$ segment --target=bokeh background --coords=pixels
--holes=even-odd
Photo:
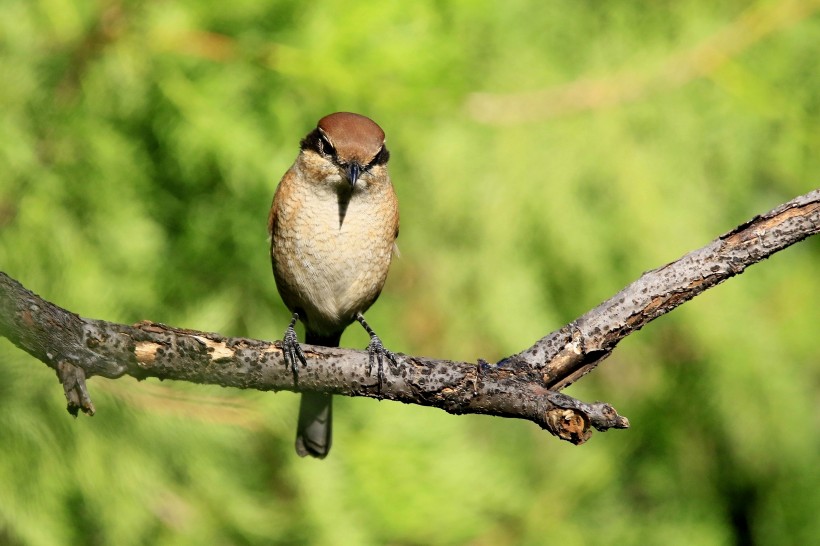
[[[275,290],[267,255],[266,216],[275,185],[296,156],[299,141],[325,113],[346,109],[372,116],[388,133],[392,175],[402,205],[401,256],[368,319],[392,350],[445,358],[493,361],[518,351],[588,310],[642,274],[710,241],[738,224],[818,185],[820,164],[820,2],[777,0],[757,2],[432,1],[397,2],[2,0],[0,24],[0,268],[47,299],[87,317],[130,323],[145,319],[233,336],[279,339],[289,317]],[[626,340],[602,367],[567,392],[585,400],[607,400],[632,421],[633,429],[597,434],[582,448],[561,443],[530,423],[359,399],[336,399],[334,450],[325,461],[301,460],[292,451],[298,397],[150,380],[90,380],[98,415],[71,419],[53,371],[0,339],[0,544],[471,544],[810,544],[820,536],[820,348],[820,240],[814,237],[695,299]],[[342,344],[365,348],[366,334],[352,327]]]

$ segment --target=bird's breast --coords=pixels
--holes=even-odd
[[[314,330],[337,329],[345,327],[357,312],[364,312],[375,300],[384,285],[391,259],[397,213],[392,187],[388,187],[389,192],[377,191],[372,187],[357,188],[353,191],[341,184],[299,188],[280,204],[273,233],[274,273],[285,303],[293,310],[300,308],[308,315],[307,321]]]

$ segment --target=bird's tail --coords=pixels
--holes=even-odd
[[[332,439],[332,396],[327,394],[307,392],[302,394],[299,413],[295,446],[297,454],[303,457],[308,455],[320,459],[326,457],[330,450]],[[325,336],[306,331],[306,344],[330,347],[338,347],[342,333]]]

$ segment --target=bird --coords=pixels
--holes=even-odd
[[[314,129],[301,140],[297,158],[281,179],[275,191],[268,220],[272,269],[279,294],[292,315],[282,341],[284,359],[298,381],[298,360],[305,367],[306,361],[294,328],[298,319],[304,324],[306,344],[338,348],[342,332],[355,321],[359,322],[370,336],[368,374],[374,363],[378,364],[378,387],[381,392],[384,362],[398,363],[396,355],[387,349],[362,316],[378,298],[383,288],[396,247],[395,242],[399,232],[398,200],[387,169],[390,154],[385,145],[385,133],[378,124],[366,116],[349,112],[336,112],[321,118]],[[295,446],[297,454],[321,459],[327,456],[332,443],[332,395],[305,391],[301,397]]]

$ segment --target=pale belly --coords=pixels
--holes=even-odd
[[[372,202],[355,195],[350,200],[342,219],[338,197],[329,194],[324,196],[314,196],[282,211],[273,234],[274,272],[281,295],[289,308],[307,315],[300,318],[316,333],[340,332],[353,320],[356,313],[366,311],[378,296],[385,282],[391,260],[396,220],[388,215],[382,215]]]

